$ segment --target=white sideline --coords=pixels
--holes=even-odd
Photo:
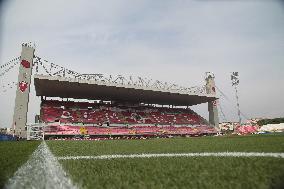
[[[89,156],[69,156],[57,157],[58,160],[70,160],[89,159],[108,159],[129,158],[146,158],[167,157],[269,157],[280,158],[284,158],[284,153],[274,153],[244,152],[218,152],[214,153],[209,152],[206,152],[202,153],[175,153],[155,154],[130,154],[126,155],[118,154],[109,155]]]
[[[13,177],[9,179],[7,183],[4,188],[9,189],[28,188],[32,188],[32,189],[36,188],[43,189],[47,188],[50,189],[59,189],[57,188],[70,189],[77,188],[72,182],[63,169],[57,160],[50,151],[48,147],[44,141],[43,141],[33,153],[27,162],[17,170]]]

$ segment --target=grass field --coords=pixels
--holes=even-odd
[[[143,158],[138,158],[96,159],[87,159],[67,160],[59,159],[59,161],[74,183],[81,188],[193,188],[270,188],[284,188],[284,158],[262,157],[159,157]],[[232,136],[216,137],[180,138],[162,139],[136,140],[118,140],[96,141],[47,141],[48,146],[55,157],[82,156],[91,156],[123,154],[128,155],[139,154],[175,153],[220,152],[270,152],[275,153],[284,152],[284,134],[271,135]],[[27,161],[30,156],[40,143],[39,141],[32,142],[0,142],[0,188],[2,188],[9,178],[12,177],[16,170]]]
[[[264,158],[234,158],[226,157],[222,158],[214,157],[201,157],[197,158],[160,158],[138,159],[97,160],[69,160],[61,162],[66,170],[70,173],[73,180],[80,186],[87,188],[217,188],[238,188],[242,189],[247,188],[275,188],[283,186],[283,180],[284,174],[282,174],[284,170],[284,161],[280,159]]]
[[[95,141],[48,141],[49,147],[55,156],[68,156],[89,155],[122,154],[145,153],[170,153],[193,152],[227,152],[225,151],[234,152],[284,152],[284,135],[249,135],[251,136],[213,137],[180,138],[162,139],[136,140],[117,140]]]
[[[0,142],[0,188],[3,188],[4,185],[7,181],[14,173],[19,167],[27,161],[29,157],[32,153],[37,147],[40,143],[39,141],[24,141],[18,142],[15,141],[11,142]]]
[[[74,182],[79,186],[83,188],[284,188],[284,158],[254,157],[160,157],[158,158],[137,158],[90,160],[59,160]],[[115,154],[167,153],[209,152],[284,152],[284,135],[257,135],[253,136],[213,137],[163,139],[137,140],[99,141],[48,141],[48,145],[53,153],[56,157],[69,156],[87,156]]]

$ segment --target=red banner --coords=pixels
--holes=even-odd
[[[19,88],[21,92],[25,92],[26,88],[27,90],[28,84],[28,83],[23,81],[19,83]]]
[[[24,68],[30,68],[30,62],[29,62],[26,60],[22,60],[21,63]]]

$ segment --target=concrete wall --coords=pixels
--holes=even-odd
[[[219,128],[219,119],[218,115],[217,100],[213,100],[215,101],[208,102],[209,119],[209,123],[214,126],[214,127]],[[216,88],[214,79],[214,75],[212,74],[213,75],[208,75],[206,79],[206,91],[208,94],[212,94],[212,95],[216,96]]]
[[[15,133],[16,135],[21,137],[26,138],[26,128],[28,107],[30,88],[31,79],[33,63],[34,53],[34,48],[23,43],[22,48],[19,69],[18,82],[16,92],[15,104],[14,108],[13,123],[12,128],[15,129]]]

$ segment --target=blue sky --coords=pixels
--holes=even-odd
[[[237,70],[240,75],[240,83],[239,87],[241,111],[249,117],[275,117],[284,116],[283,99],[284,88],[282,75],[284,68],[284,1],[247,0],[234,0],[230,1],[222,0],[211,1],[205,0],[178,0],[172,1],[168,0],[146,1],[131,0],[79,1],[71,0],[67,1],[55,0],[46,1],[40,0],[11,0],[2,2],[1,10],[0,41],[0,64],[4,64],[11,59],[20,55],[21,43],[29,41],[36,43],[36,55],[40,56],[65,67],[83,73],[97,73],[141,76],[179,84],[185,86],[203,85],[204,73],[208,71],[215,72],[217,86],[229,97],[229,101],[221,98],[220,102],[228,120],[237,120],[235,105],[234,91],[230,83],[230,73]],[[11,123],[15,93],[13,88],[4,93],[0,92],[1,99],[0,106],[6,110],[0,116],[0,121],[5,126]],[[32,92],[29,115],[29,122],[33,121],[34,114],[39,111],[39,100]],[[16,69],[1,79],[1,85],[16,80],[17,76]],[[206,104],[194,108],[197,112],[206,117],[208,116]]]

